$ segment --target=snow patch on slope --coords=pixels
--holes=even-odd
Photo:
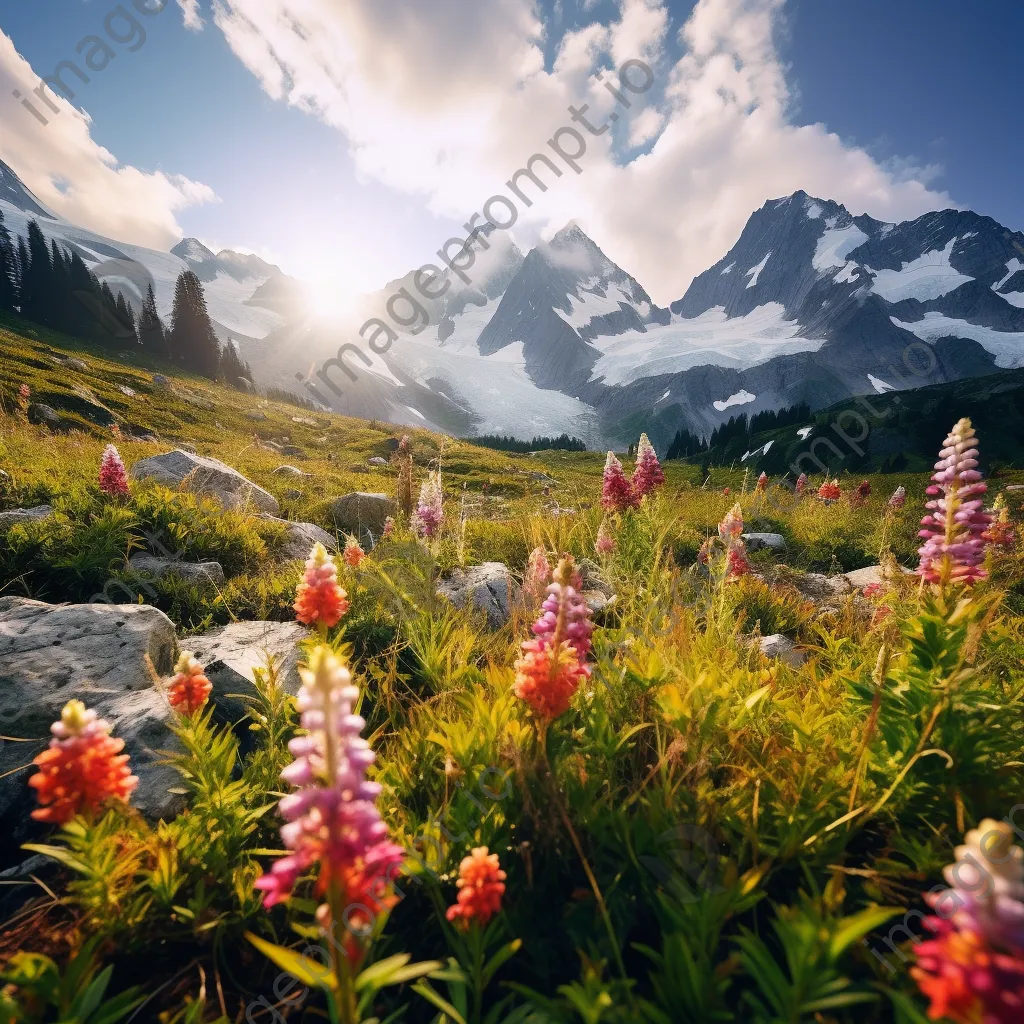
[[[874,389],[879,394],[883,394],[887,392],[897,390],[894,386],[883,380],[869,373],[867,376],[869,381]]]
[[[628,306],[632,306],[632,300],[618,285],[607,286],[605,296],[585,291],[579,299],[572,295],[567,296],[572,311],[568,314],[556,308],[555,312],[569,325],[578,330],[587,326],[594,317],[620,312],[621,308],[620,303],[624,303]]]
[[[1006,263],[1007,273],[999,282],[992,285],[992,289],[1004,299],[1011,304],[1017,307],[1024,308],[1024,292],[1017,292],[1001,293],[999,290],[1017,273],[1024,270],[1024,265],[1015,257]]]
[[[829,226],[818,240],[812,264],[815,270],[821,273],[833,267],[845,267],[847,254],[868,240],[868,236],[854,224],[841,228],[833,227],[834,219],[825,222]]]
[[[612,337],[599,337],[590,343],[602,353],[592,371],[591,380],[603,378],[606,385],[626,384],[642,377],[678,372],[700,365],[716,365],[742,369],[782,354],[816,351],[824,344],[824,340],[797,336],[801,326],[794,320],[785,320],[785,307],[781,303],[771,302],[759,306],[743,317],[729,318],[722,306],[717,306],[690,320],[675,316],[669,324],[651,326],[644,332],[634,330]]]
[[[716,410],[722,412],[733,406],[745,404],[752,402],[756,400],[756,396],[742,388],[740,391],[723,400],[714,401],[713,405]]]
[[[746,287],[749,289],[757,285],[760,274],[764,269],[772,253],[770,249],[760,263],[746,272],[746,276],[751,278]]]
[[[945,337],[957,337],[976,341],[988,352],[995,356],[995,365],[1001,368],[1013,368],[1024,366],[1024,332],[1001,332],[988,327],[973,324],[965,320],[947,317],[937,312],[927,312],[922,320],[915,322],[902,322],[894,317],[890,318],[895,325],[916,335],[920,340],[930,343]]]
[[[940,298],[973,279],[956,271],[950,263],[950,257],[957,239],[955,235],[942,250],[933,250],[902,266],[900,270],[880,270],[875,273],[872,291],[888,301],[894,303],[909,299],[927,301]]]

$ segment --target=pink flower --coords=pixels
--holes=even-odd
[[[756,484],[756,492],[764,493],[766,490],[768,482],[768,478],[766,472],[762,471],[760,474]]]
[[[382,535],[382,539],[389,539],[393,536],[395,528],[395,521],[393,517],[387,516],[384,521]]]
[[[646,434],[642,433],[638,442],[636,463],[632,478],[631,485],[633,493],[637,502],[656,488],[664,483],[664,474],[655,451]]]
[[[797,479],[795,487],[797,495],[803,495],[807,487],[808,479],[806,473],[801,473]]]
[[[542,602],[552,578],[552,569],[543,547],[537,547],[530,554],[524,576],[522,591],[522,599],[527,608],[534,608]]]
[[[594,547],[596,553],[601,556],[614,553],[617,547],[617,543],[606,519],[600,524]]]
[[[640,501],[635,494],[632,487],[623,470],[621,463],[612,451],[608,451],[603,477],[601,501],[604,510],[611,512],[622,512],[637,505]]]
[[[744,529],[741,506],[737,502],[719,524],[718,530],[719,536],[726,549],[726,578],[736,578],[747,574],[752,570],[742,536]]]
[[[124,464],[114,444],[108,444],[104,450],[101,461],[99,473],[99,484],[101,491],[110,496],[123,496],[129,493],[128,480]]]
[[[424,539],[433,539],[439,532],[443,518],[443,497],[440,471],[430,473],[427,480],[422,484],[418,505],[412,516],[412,523],[417,535]]]
[[[300,876],[319,866],[316,892],[323,897],[336,884],[341,890],[341,905],[332,908],[325,903],[317,912],[318,920],[328,929],[343,922],[347,927],[346,949],[355,960],[361,955],[360,935],[382,907],[390,905],[390,883],[404,858],[403,850],[388,840],[388,832],[375,803],[381,787],[365,778],[376,757],[361,734],[366,722],[352,710],[358,695],[346,668],[326,644],[314,648],[307,664],[299,668],[302,684],[297,699],[304,733],[288,743],[295,760],[280,775],[296,791],[280,800],[279,811],[286,822],[280,836],[289,853],[275,862],[270,872],[257,879],[255,887],[264,891],[264,905],[270,907],[287,899]],[[331,921],[335,912],[342,914],[342,922]]]
[[[575,568],[572,558],[567,555],[559,564],[554,574],[554,580],[547,588],[548,595],[542,606],[542,613],[532,628],[535,638],[522,643],[523,654],[515,665],[516,674],[514,693],[528,704],[539,719],[549,721],[565,712],[581,682],[589,678],[591,669],[584,661],[591,647],[592,625],[588,606],[572,585]]]
[[[986,546],[985,535],[991,525],[992,517],[983,510],[983,496],[987,489],[977,468],[977,441],[970,419],[962,418],[947,437],[926,493],[934,497],[925,505],[929,511],[923,520],[919,535],[926,541],[919,550],[920,562],[918,573],[929,582],[940,586],[950,582],[972,583],[988,575],[982,565]]]
[[[888,501],[888,507],[892,509],[900,509],[904,507],[906,500],[906,490],[904,486],[899,485],[890,497]]]

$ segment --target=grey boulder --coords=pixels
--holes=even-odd
[[[41,505],[32,508],[11,510],[6,512],[0,512],[0,533],[12,527],[19,524],[44,520],[54,512],[52,506],[46,505]]]
[[[488,626],[493,629],[499,628],[508,621],[515,595],[513,583],[506,564],[498,562],[486,562],[463,570],[455,570],[439,584],[438,593],[459,608],[482,611],[486,614]]]
[[[225,584],[225,575],[222,566],[216,561],[196,563],[185,562],[175,558],[168,558],[141,553],[136,553],[129,559],[129,566],[137,574],[155,579],[174,576],[203,590],[216,590]]]
[[[306,522],[294,522],[267,515],[263,519],[280,524],[285,528],[285,535],[276,552],[284,560],[306,559],[313,545],[319,541],[331,553],[337,552],[338,546],[334,536],[315,524]]]
[[[181,805],[180,795],[170,791],[180,785],[180,776],[171,766],[161,763],[161,752],[174,748],[176,741],[168,726],[172,713],[163,694],[155,687],[146,658],[160,676],[171,673],[177,652],[174,625],[160,610],[146,605],[53,605],[21,598],[0,598],[0,724],[3,734],[26,738],[31,742],[5,743],[0,751],[0,818],[20,820],[15,810],[32,804],[26,781],[32,772],[15,770],[29,763],[48,743],[49,729],[69,700],[78,698],[113,725],[113,735],[124,739],[132,770],[140,779],[132,804],[151,817],[171,817]]]
[[[854,589],[861,590],[867,586],[891,582],[884,566],[877,564],[851,571],[844,575]],[[910,575],[910,570],[900,567],[899,574]]]
[[[798,668],[806,662],[806,654],[796,648],[795,644],[782,634],[773,634],[762,638],[759,642],[759,650],[765,656],[774,660],[779,660],[792,667]]]
[[[383,493],[352,492],[336,499],[330,507],[330,515],[339,531],[357,535],[364,548],[372,546],[383,534],[385,518],[397,515],[396,502]]]
[[[749,552],[767,549],[774,551],[785,551],[787,547],[786,541],[782,535],[775,533],[743,533],[742,538]]]
[[[276,514],[280,509],[275,497],[220,460],[197,455],[180,449],[138,461],[131,468],[131,476],[136,479],[151,479],[170,488],[182,487],[194,493],[215,498],[228,509],[251,503],[261,511]]]
[[[247,621],[234,623],[190,639],[185,644],[193,646],[193,654],[204,666],[206,675],[213,687],[211,698],[216,708],[218,717],[234,722],[242,718],[247,710],[246,697],[255,697],[258,693],[255,681],[255,672],[266,668],[269,656],[274,660],[279,685],[290,695],[297,694],[300,683],[297,667],[300,655],[299,644],[310,635],[305,628],[294,622]]]

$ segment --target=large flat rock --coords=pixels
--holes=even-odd
[[[142,605],[53,605],[21,598],[0,598],[0,733],[29,741],[4,743],[0,751],[0,820],[12,826],[0,841],[18,840],[16,823],[25,823],[34,800],[26,781],[34,770],[25,768],[50,740],[49,728],[69,700],[77,697],[113,724],[113,735],[124,738],[134,774],[141,780],[132,798],[132,804],[151,817],[170,817],[181,804],[181,797],[168,791],[182,781],[171,766],[160,764],[160,751],[173,748],[175,741],[168,725],[172,714],[163,695],[155,686],[146,661],[147,655],[158,675],[170,674],[177,654],[175,628],[159,609]]]
[[[259,511],[275,514],[279,513],[279,504],[274,496],[219,460],[191,453],[180,449],[138,461],[131,467],[130,474],[134,479],[152,479],[165,486],[176,489],[181,487],[194,493],[215,498],[228,509],[252,503]]]
[[[447,598],[457,607],[485,612],[489,626],[494,629],[500,628],[509,618],[514,597],[514,585],[506,565],[499,562],[486,562],[466,569],[455,570],[439,584],[438,593]]]

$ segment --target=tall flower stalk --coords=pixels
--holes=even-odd
[[[744,525],[741,505],[737,502],[718,525],[719,536],[725,548],[725,578],[735,578],[748,574],[751,569],[742,535],[744,531]]]
[[[375,802],[381,787],[365,777],[376,756],[361,734],[366,722],[352,710],[359,696],[349,673],[330,648],[320,644],[299,670],[302,682],[297,700],[304,732],[288,744],[295,761],[282,771],[282,778],[296,790],[281,800],[279,810],[286,823],[281,830],[281,839],[290,852],[255,883],[265,894],[264,905],[270,907],[287,899],[301,875],[317,868],[316,894],[323,900],[315,916],[328,940],[339,1018],[346,1024],[359,1020],[354,980],[374,930],[376,915],[389,909],[395,901],[390,885],[405,856],[401,848],[391,842]]]
[[[941,587],[953,582],[972,584],[988,575],[983,566],[986,544],[986,536],[993,518],[983,510],[983,496],[987,489],[977,468],[978,444],[970,419],[961,418],[947,436],[929,486],[925,492],[933,497],[926,505],[928,511],[918,535],[925,540],[919,551],[920,561],[918,572],[926,581]]]
[[[664,484],[665,477],[654,447],[652,446],[646,433],[642,433],[638,442],[636,462],[631,481],[631,488],[637,502],[658,487]]]
[[[612,451],[608,451],[603,473],[601,501],[602,507],[607,511],[613,513],[625,511],[636,506],[639,500],[629,480],[626,476],[621,463]]]
[[[412,516],[412,524],[417,534],[421,539],[434,540],[439,534],[443,518],[443,495],[440,470],[431,472],[421,488],[418,505]]]
[[[413,511],[413,463],[409,436],[404,434],[393,457],[398,470],[397,487],[397,503],[399,508],[408,520]]]
[[[107,444],[102,456],[99,471],[99,488],[106,494],[112,497],[121,497],[129,494],[129,484],[125,467],[117,448],[112,444]]]
[[[325,637],[327,630],[335,626],[349,609],[350,605],[346,592],[337,582],[337,567],[324,546],[318,542],[313,545],[306,563],[303,577],[298,586],[293,607],[298,621],[303,624],[316,627]]]

